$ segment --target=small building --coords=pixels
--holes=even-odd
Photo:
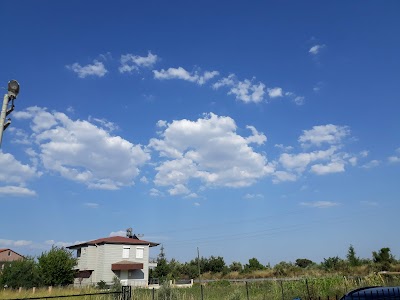
[[[12,250],[7,248],[8,249],[0,249],[0,271],[3,270],[6,263],[17,260],[24,259],[24,256],[23,256]]]
[[[154,263],[149,263],[149,248],[160,244],[139,239],[136,235],[132,235],[131,231],[127,231],[127,237],[118,236],[102,238],[74,245],[67,247],[68,249],[75,250],[78,259],[76,279],[73,285],[80,286],[90,285],[103,281],[111,286],[114,276],[118,278],[122,285],[140,286],[144,287],[148,285],[149,271],[149,267],[154,267]]]

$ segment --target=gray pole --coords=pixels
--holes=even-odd
[[[1,146],[2,138],[3,134],[5,121],[6,115],[9,99],[9,98],[8,94],[5,94],[4,96],[2,108],[0,118],[0,148]]]

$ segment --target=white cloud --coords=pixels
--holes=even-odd
[[[150,189],[149,193],[151,197],[162,197],[165,195],[162,192],[155,188],[151,188],[153,189]]]
[[[159,186],[168,186],[173,187],[169,190],[169,194],[189,194],[190,190],[188,186],[190,180],[197,180],[208,186],[242,187],[251,185],[259,179],[273,172],[273,167],[268,163],[265,156],[256,152],[248,145],[253,143],[262,144],[266,141],[266,137],[251,126],[247,127],[252,131],[252,135],[248,137],[242,137],[236,133],[237,127],[233,119],[226,117],[221,117],[211,113],[195,121],[185,120],[176,120],[169,124],[161,134],[161,139],[151,139],[149,147],[159,152],[160,157],[167,158],[156,168],[157,172],[154,183]]]
[[[292,151],[294,148],[291,146],[285,146],[282,144],[276,144],[273,146],[283,151]]]
[[[279,161],[284,168],[300,173],[304,172],[308,165],[313,162],[319,160],[330,160],[332,156],[336,150],[335,146],[330,148],[326,150],[315,151],[308,153],[304,153],[292,154],[284,153],[280,155]]]
[[[83,204],[86,205],[84,206],[91,208],[97,208],[100,206],[98,205],[100,204],[91,202],[87,202]]]
[[[36,178],[40,176],[40,172],[37,172],[36,167],[24,164],[15,159],[13,155],[7,153],[3,153],[0,149],[0,165],[3,171],[0,174],[0,182],[3,186],[0,186],[0,196],[13,196],[17,197],[26,196],[35,196],[36,192],[26,187],[25,186],[27,182],[32,179]]]
[[[147,56],[144,56],[146,57],[131,54],[121,55],[121,59],[120,60],[121,65],[119,68],[119,72],[122,73],[126,73],[126,72],[130,73],[134,71],[138,71],[141,68],[150,68],[154,66],[158,59],[158,56],[153,54],[149,51]]]
[[[61,112],[47,112],[45,108],[32,107],[27,109],[21,114],[24,118],[28,117],[32,120],[31,127],[34,133],[32,137],[39,148],[38,153],[42,165],[46,170],[57,173],[64,178],[85,184],[90,188],[111,190],[133,185],[133,180],[139,173],[139,168],[150,159],[150,155],[144,151],[140,145],[135,145],[118,136],[112,136],[107,129],[95,125],[87,121],[73,120]],[[46,116],[48,120],[39,126],[39,116]]]
[[[205,71],[202,76],[196,71],[191,73],[181,67],[177,67],[179,68],[170,68],[166,70],[163,69],[159,71],[155,70],[153,70],[155,80],[156,79],[162,80],[169,79],[179,79],[196,83],[200,85],[204,84],[209,80],[219,75],[219,71]]]
[[[162,128],[167,126],[167,122],[163,120],[159,120],[156,125],[158,126],[156,127]]]
[[[59,241],[51,240],[47,240],[46,239],[45,244],[49,246],[64,247],[64,248],[73,244],[74,243],[68,242]]]
[[[25,187],[19,186],[1,186],[0,189],[0,197],[3,196],[36,196],[36,192]]]
[[[276,184],[281,182],[290,181],[295,181],[297,180],[297,176],[294,174],[289,172],[283,171],[275,171],[273,175],[274,177],[272,181],[272,182]]]
[[[311,166],[311,172],[312,172],[318,175],[323,175],[333,173],[345,172],[344,163],[339,161],[337,162],[331,162],[327,164],[323,165],[324,164],[318,164]]]
[[[194,206],[198,206],[196,207],[200,206],[200,203],[199,202],[194,202]]]
[[[360,156],[365,158],[366,157],[369,155],[369,151],[365,150],[360,152]]]
[[[296,96],[293,101],[295,102],[295,104],[299,106],[304,105],[305,99],[305,97],[301,96]]]
[[[22,240],[16,240],[0,239],[0,246],[3,247],[17,247],[28,246],[32,244],[33,243],[32,241]]]
[[[141,184],[142,183],[147,184],[149,183],[148,179],[144,176],[143,175],[140,179]]]
[[[389,158],[388,156],[388,161],[391,163],[399,163],[400,161],[400,157],[396,156],[390,156]]]
[[[316,208],[328,208],[332,207],[337,206],[340,204],[336,202],[326,201],[316,201],[314,202],[301,202],[300,205],[305,206]]]
[[[261,199],[265,197],[261,194],[253,194],[249,193],[247,194],[242,198],[247,199]]]
[[[269,88],[267,89],[268,93],[268,94],[270,98],[283,97],[283,92],[282,88],[278,87],[274,87],[276,88]]]
[[[246,79],[242,81],[237,80],[235,74],[231,74],[227,77],[223,78],[213,85],[214,90],[224,86],[230,87],[229,94],[235,95],[236,99],[242,101],[246,103],[257,103],[261,102],[264,98],[265,90],[266,85],[260,82],[257,84],[253,84],[252,80]]]
[[[66,68],[74,72],[78,75],[79,78],[84,78],[88,76],[95,76],[102,77],[108,72],[105,67],[103,63],[96,60],[92,63],[94,64],[89,64],[85,66],[81,66],[79,63],[75,63],[71,65],[67,65]]]
[[[318,44],[313,46],[309,49],[309,53],[313,55],[315,55],[319,54],[319,53],[322,49],[326,47],[324,44]]]
[[[298,141],[304,146],[312,145],[316,146],[320,146],[325,143],[328,144],[340,144],[343,138],[344,138],[350,134],[350,129],[346,126],[339,126],[331,124],[315,126],[310,130],[303,130],[303,134],[299,137]]]
[[[373,168],[378,166],[380,165],[380,161],[378,160],[372,160],[362,166],[360,167],[367,169]]]
[[[109,237],[117,236],[121,236],[125,237],[126,235],[126,230],[118,230],[120,231],[113,232],[112,231],[109,235]]]

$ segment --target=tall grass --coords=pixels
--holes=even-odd
[[[363,277],[354,277],[338,276],[318,278],[308,278],[292,280],[290,279],[258,281],[248,282],[231,282],[224,280],[208,283],[203,286],[204,300],[247,300],[247,292],[251,300],[291,300],[296,298],[307,299],[329,299],[335,299],[336,296],[340,298],[344,294],[349,291],[361,287],[383,285],[400,285],[400,277],[385,277],[375,274]],[[196,284],[191,288],[173,288],[166,286],[159,290],[152,290],[141,288],[135,288],[132,292],[132,300],[153,300],[153,292],[155,300],[196,300],[201,299],[201,289],[200,285]],[[32,294],[32,290],[25,290],[20,292],[7,290],[0,291],[0,299],[26,298],[33,297],[61,295],[81,294],[100,291],[95,289],[53,289],[50,295],[47,289],[36,290],[35,294]],[[84,300],[114,300],[113,295],[100,295],[89,297],[69,298],[67,299]]]

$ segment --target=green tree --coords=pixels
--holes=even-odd
[[[241,272],[243,268],[242,264],[239,262],[233,261],[229,267],[230,271],[233,272]]]
[[[216,273],[223,272],[223,271],[225,267],[225,263],[223,257],[218,256],[218,257],[211,256],[208,260],[207,265],[207,271],[214,273]]]
[[[6,286],[13,288],[25,287],[26,288],[37,287],[41,285],[41,280],[37,264],[33,258],[27,256],[27,258],[20,260],[13,261],[5,264],[0,276],[0,282],[1,286]]]
[[[327,271],[338,271],[343,269],[345,264],[343,260],[337,256],[335,257],[330,257],[326,259],[324,257],[324,262],[321,263],[321,266]]]
[[[73,257],[72,252],[62,247],[52,246],[51,250],[48,251],[41,254],[38,259],[39,268],[44,284],[51,286],[64,285],[73,283],[75,272],[74,268],[77,263],[77,259]]]
[[[298,258],[300,259],[296,259],[295,265],[301,268],[306,268],[313,265],[314,263],[314,262],[308,259],[304,258]]]
[[[157,278],[158,278],[162,281],[164,281],[167,277],[170,272],[170,268],[167,261],[163,246],[161,246],[160,251],[160,253],[157,258],[157,265],[152,274],[152,277]]]
[[[350,245],[348,251],[346,258],[347,256],[347,261],[349,262],[350,266],[354,266],[353,267],[361,265],[361,263],[360,258],[356,256],[356,253],[354,248],[353,245]]]
[[[259,270],[263,270],[266,268],[255,258],[251,258],[250,260],[249,258],[249,263],[244,266],[244,272],[249,272]]]
[[[391,266],[391,264],[396,261],[395,260],[394,256],[390,253],[390,248],[385,247],[387,248],[382,248],[377,252],[373,251],[372,253],[373,257],[373,261],[377,268],[382,271],[386,271],[390,270]]]

